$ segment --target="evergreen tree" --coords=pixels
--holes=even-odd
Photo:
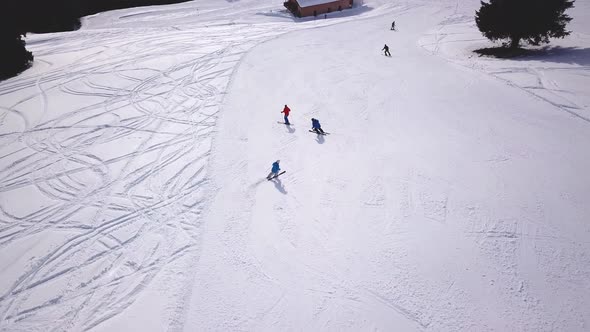
[[[476,13],[476,22],[479,29],[485,37],[493,41],[508,39],[510,48],[518,48],[521,40],[533,45],[549,42],[549,38],[562,38],[570,34],[566,29],[566,24],[572,20],[564,11],[573,7],[574,0],[489,0],[489,3],[481,2],[481,8]]]
[[[21,19],[24,15],[24,3],[17,1],[2,1],[0,4],[0,45],[1,49],[0,54],[0,80],[14,76],[30,67],[33,60],[32,53],[25,49],[25,43],[22,39],[27,31],[25,20]]]
[[[31,9],[27,11],[27,29],[29,32],[42,33],[50,32],[73,31],[79,29],[81,25],[80,21],[81,11],[79,4],[76,0],[27,0]]]
[[[34,59],[32,53],[26,50],[23,38],[27,32],[39,33],[77,30],[81,26],[79,17],[107,10],[147,5],[168,4],[182,2],[188,0],[0,0],[0,80],[16,75],[29,67]]]
[[[32,53],[26,50],[23,38],[27,32],[49,32],[74,30],[80,28],[79,14],[80,10],[74,0],[11,0],[7,1],[0,1],[0,80],[15,76],[31,66],[33,59]]]
[[[3,47],[0,65],[0,80],[2,80],[14,76],[30,67],[32,63],[33,59],[32,53],[25,49],[25,43],[22,39],[22,35],[18,34],[10,36],[3,33],[0,36],[0,43]]]

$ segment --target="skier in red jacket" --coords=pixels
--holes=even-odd
[[[289,114],[291,110],[290,109],[286,104],[282,112],[280,113],[284,113],[284,120],[286,125],[290,125],[290,123],[288,119]]]

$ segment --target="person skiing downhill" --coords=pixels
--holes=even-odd
[[[325,134],[325,133],[321,127],[319,120],[313,118],[311,119],[312,123],[312,131],[313,131],[319,134]]]
[[[286,125],[290,125],[290,123],[288,119],[289,114],[291,110],[290,109],[286,104],[282,112],[280,113],[284,113],[284,120]]]
[[[277,176],[280,170],[280,165],[279,167],[280,160],[276,160],[272,165],[272,167],[271,171],[267,177],[267,180],[270,180],[272,177]]]
[[[391,56],[390,52],[389,51],[389,47],[385,44],[382,50],[384,51],[384,55],[387,56]]]
[[[393,21],[391,26],[391,30],[395,30],[395,21]]]

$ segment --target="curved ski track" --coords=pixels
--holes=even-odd
[[[49,69],[40,75],[25,75],[0,84],[0,96],[11,96],[18,92],[21,99],[8,102],[9,98],[2,98],[2,130],[0,134],[0,193],[5,199],[0,200],[0,250],[8,251],[26,241],[34,242],[46,234],[63,233],[63,241],[50,243],[40,256],[30,258],[16,279],[0,290],[0,318],[2,331],[41,329],[38,323],[57,314],[62,318],[52,323],[52,330],[90,329],[125,310],[151,281],[169,265],[182,258],[194,259],[198,256],[200,217],[205,201],[206,169],[214,126],[224,89],[234,68],[244,51],[264,39],[283,32],[283,29],[248,27],[236,34],[235,26],[197,31],[135,31],[119,30],[99,32],[83,31],[68,38],[55,38],[52,44],[34,45],[36,57],[43,59],[73,53],[85,55],[64,66],[49,64]],[[6,199],[19,190],[27,192],[34,208],[18,211]],[[58,107],[49,101],[75,95],[76,104]],[[9,116],[16,125],[5,124]]]
[[[33,36],[27,41],[36,58],[35,66],[18,77],[0,83],[0,251],[6,254],[2,267],[17,277],[0,282],[0,331],[65,330],[89,330],[124,312],[158,277],[179,303],[166,304],[168,317],[164,318],[172,329],[182,328],[187,285],[195,273],[174,274],[174,263],[183,271],[194,266],[199,257],[202,214],[212,193],[207,189],[207,167],[219,108],[232,73],[244,53],[259,43],[292,30],[328,25],[354,19],[344,17],[339,20],[296,23],[287,22],[268,24],[226,24],[178,28],[94,29]],[[363,16],[382,13],[375,10]],[[16,198],[28,197],[26,202]]]

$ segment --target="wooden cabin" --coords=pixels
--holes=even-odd
[[[296,17],[315,16],[322,15],[328,13],[336,11],[340,11],[346,9],[352,8],[353,4],[353,0],[287,0],[283,5],[292,12]]]

